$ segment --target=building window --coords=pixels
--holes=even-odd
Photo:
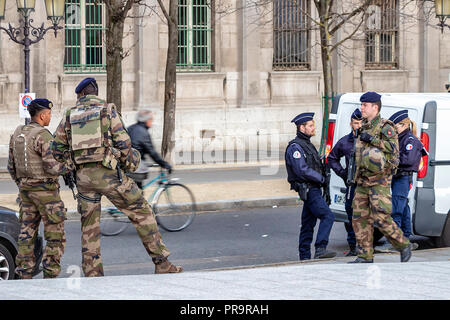
[[[106,68],[106,52],[104,43],[105,33],[105,12],[103,3],[96,0],[65,0],[65,46],[64,69],[66,73],[92,73],[105,72]]]
[[[273,44],[274,48],[273,65],[274,70],[310,70],[310,54],[309,50],[310,28],[310,24],[308,20],[308,14],[310,11],[310,0],[273,0]]]
[[[391,69],[398,68],[398,30],[399,26],[398,22],[399,18],[398,9],[398,0],[373,0],[367,11],[366,27],[365,34],[365,63],[366,69]]]
[[[213,2],[209,0],[179,0],[178,15],[178,48],[177,71],[212,71],[213,66],[212,59],[212,19],[211,8],[213,8]]]

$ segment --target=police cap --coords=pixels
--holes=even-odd
[[[352,119],[358,120],[362,120],[362,115],[361,111],[357,108],[358,109],[355,109],[351,116]]]
[[[313,120],[314,114],[313,112],[308,112],[310,113],[302,113],[298,115],[293,119],[290,121],[296,124],[297,126],[303,123]]]
[[[389,119],[391,121],[395,123],[393,124],[396,124],[405,119],[408,118],[408,110],[402,110],[393,114]]]
[[[95,79],[93,78],[85,78],[85,79],[81,81],[78,85],[75,90],[75,93],[78,94],[85,88],[90,84],[92,84],[96,90],[97,89],[98,89],[97,83]]]
[[[381,101],[381,95],[375,92],[365,92],[360,98],[360,102],[366,102],[375,103]]]

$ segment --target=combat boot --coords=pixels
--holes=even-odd
[[[180,266],[176,266],[171,263],[168,259],[161,259],[163,260],[155,261],[155,274],[174,273],[179,273],[183,271],[183,268]]]
[[[346,257],[351,256],[357,256],[358,252],[357,253],[356,247],[350,247],[350,251],[345,255]]]
[[[359,257],[357,257],[357,259],[353,261],[347,262],[350,263],[373,263],[373,259],[366,259]]]
[[[409,243],[407,247],[401,250],[400,251],[401,262],[405,262],[409,261],[412,255],[412,247],[413,247],[411,243]]]
[[[314,259],[321,259],[328,258],[332,258],[336,256],[336,252],[332,251],[325,250],[327,249],[323,247],[319,247],[321,248],[317,248],[315,252]]]

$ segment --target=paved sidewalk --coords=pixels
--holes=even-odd
[[[285,171],[283,162],[257,162],[253,163],[218,164],[190,165],[182,165],[176,166],[176,170],[173,176],[177,178],[177,172],[186,175],[189,171],[193,175],[204,170],[221,170],[221,177],[211,179],[211,181],[207,181],[191,183],[187,183],[183,180],[180,181],[188,186],[194,194],[199,211],[232,210],[242,208],[252,208],[296,205],[298,202],[298,195],[290,189],[289,185],[285,178],[280,179],[271,175],[264,175],[264,171],[274,171],[275,169]],[[61,197],[65,204],[68,210],[68,219],[80,219],[76,212],[77,204],[73,197],[72,192],[62,185]],[[239,176],[239,171],[250,167],[258,168],[263,174],[258,173],[258,178],[254,180],[250,180],[248,176],[229,181],[219,181],[225,180],[223,171],[230,170],[230,175]],[[0,204],[5,207],[18,211],[19,207],[16,201],[17,195],[15,186],[15,190],[8,193],[0,194]],[[106,197],[102,197],[102,208],[113,207],[112,203],[107,200]],[[147,199],[157,186],[145,189],[145,195]],[[151,178],[155,177],[158,170],[154,169]],[[0,157],[0,172],[6,169],[1,167],[2,160]],[[10,179],[6,174],[3,179]]]
[[[450,248],[415,251],[409,263],[399,263],[399,254],[388,254],[376,255],[374,264],[346,264],[355,257],[336,258],[318,262],[294,262],[276,265],[220,270],[188,272],[169,275],[138,275],[92,278],[63,278],[46,280],[42,279],[8,281],[1,283],[1,297],[6,300],[28,299],[65,300],[112,300],[117,299],[132,300],[178,300],[182,299],[193,300],[254,300],[258,299],[271,300],[294,300],[299,299],[330,300],[361,300],[384,299],[390,300],[409,299],[415,300],[450,299]],[[425,261],[431,256],[441,261]]]

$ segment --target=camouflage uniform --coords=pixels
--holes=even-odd
[[[399,251],[409,246],[409,241],[391,218],[392,206],[390,188],[393,171],[398,164],[398,138],[392,122],[381,118],[379,113],[376,118],[369,122],[364,118],[361,133],[365,132],[374,137],[370,144],[362,141],[359,137],[356,143],[356,154],[355,154],[357,169],[355,174],[357,186],[353,203],[353,220],[352,224],[354,229],[357,241],[361,249],[358,255],[358,257],[368,260],[373,259],[373,226],[375,221],[379,229],[393,246]]]
[[[9,149],[8,170],[12,178],[18,185],[20,197],[20,214],[19,219],[21,226],[18,241],[18,254],[16,258],[16,272],[21,279],[31,279],[33,270],[35,266],[34,247],[41,218],[44,224],[44,235],[46,243],[42,261],[44,278],[50,278],[57,277],[61,271],[60,261],[65,249],[65,238],[64,223],[66,212],[64,205],[60,198],[58,176],[68,172],[68,168],[63,164],[55,160],[50,147],[53,137],[49,131],[37,123],[33,122],[27,125],[18,127],[10,140]]]
[[[105,196],[119,209],[126,214],[136,228],[144,247],[155,263],[168,257],[170,253],[162,241],[154,215],[142,192],[133,180],[127,177],[121,168],[122,181],[120,181],[116,167],[119,162],[122,168],[131,168],[131,172],[137,166],[136,159],[140,161],[140,155],[136,150],[131,148],[131,141],[120,116],[116,110],[114,104],[107,104],[101,99],[94,95],[86,95],[78,100],[76,106],[67,110],[55,133],[55,158],[62,158],[65,151],[70,150],[77,168],[76,181],[78,193],[78,211],[81,215],[82,231],[82,266],[85,276],[103,276],[104,274],[100,250],[100,233],[101,195]]]

